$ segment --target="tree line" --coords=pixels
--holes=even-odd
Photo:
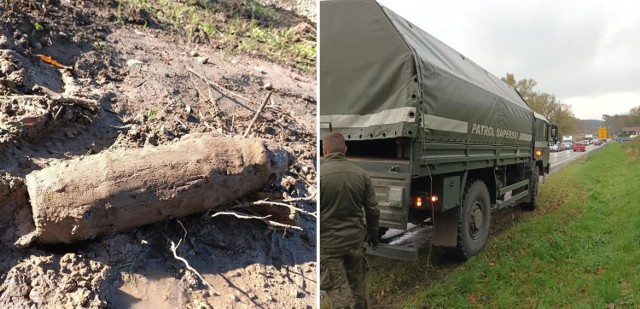
[[[620,134],[624,127],[640,127],[640,106],[634,107],[626,114],[606,115],[600,120],[580,120],[575,117],[569,105],[563,103],[556,98],[554,94],[539,92],[534,89],[537,83],[534,79],[526,79],[516,80],[515,75],[508,72],[502,80],[516,89],[534,111],[544,116],[551,122],[557,125],[561,134],[566,133],[588,133],[595,134],[598,126],[606,126],[609,135]],[[599,123],[594,125],[594,121]]]
[[[610,134],[616,134],[621,133],[624,127],[640,127],[640,105],[631,109],[627,114],[617,115],[603,115],[603,119],[606,126]]]
[[[542,115],[550,121],[558,126],[559,132],[577,132],[578,128],[578,120],[574,115],[569,105],[563,103],[553,94],[533,90],[537,83],[534,79],[526,79],[516,80],[514,74],[508,73],[501,79],[505,82],[515,88],[534,111]]]

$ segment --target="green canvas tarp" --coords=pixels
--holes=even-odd
[[[412,137],[435,141],[496,144],[531,144],[533,130],[533,112],[514,89],[470,60],[395,13],[371,0],[342,0],[338,1],[320,1],[320,125],[323,132],[336,131],[343,133],[349,140],[401,137]]]

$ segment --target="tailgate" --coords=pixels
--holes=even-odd
[[[408,160],[379,160],[367,158],[349,158],[356,164],[368,172],[371,178],[378,200],[378,206],[380,210],[380,226],[385,227],[404,230],[407,226],[408,216],[410,201],[411,176],[410,171],[410,164]]]

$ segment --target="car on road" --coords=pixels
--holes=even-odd
[[[564,148],[562,144],[560,143],[551,143],[550,146],[550,152],[558,152],[563,150]]]
[[[584,142],[578,142],[574,144],[572,149],[574,152],[578,151],[585,152],[586,150],[586,146]]]
[[[594,144],[595,146],[599,146],[602,145],[603,141],[602,143],[602,140],[598,140],[600,139],[596,140],[595,139]]]

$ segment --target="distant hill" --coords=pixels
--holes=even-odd
[[[578,119],[576,128],[577,126],[578,133],[591,134],[597,134],[599,128],[605,125],[603,120],[591,119],[584,120],[580,119]]]

